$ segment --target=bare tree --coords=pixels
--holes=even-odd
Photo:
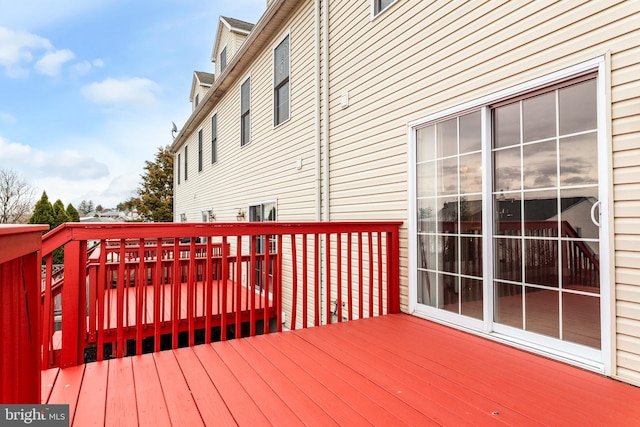
[[[13,170],[0,169],[0,223],[7,224],[23,223],[28,220],[28,216],[33,204],[33,188]]]

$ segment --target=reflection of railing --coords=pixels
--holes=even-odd
[[[495,234],[505,238],[496,239],[495,259],[496,273],[499,278],[518,282],[522,280],[523,263],[526,283],[558,286],[558,267],[559,257],[558,236],[559,230],[557,221],[524,221],[524,242],[521,238],[523,231],[523,223],[519,221],[498,221]],[[458,273],[478,277],[482,276],[482,227],[480,221],[440,221],[438,225],[440,232],[444,233],[439,239],[440,271]],[[599,287],[599,261],[596,254],[567,221],[561,221],[560,226],[562,253],[562,263],[563,287],[597,292]],[[445,275],[443,278],[444,304],[457,302],[457,293],[460,286],[454,284],[452,276]],[[426,255],[422,254],[422,258],[426,261]],[[451,234],[460,232],[460,236]],[[426,249],[420,246],[421,252]],[[470,300],[465,296],[465,302]]]
[[[104,226],[77,224],[65,224],[43,237],[43,256],[46,264],[43,297],[43,367],[76,365],[83,362],[159,350],[280,330],[285,319],[291,328],[319,325],[325,313],[324,323],[385,314],[399,311],[398,223],[371,223],[124,224]],[[53,251],[64,245],[64,274],[61,280],[55,280],[51,264]],[[61,295],[61,331],[54,332],[54,297]],[[272,250],[262,254],[257,244],[262,237],[274,243]],[[343,315],[332,317],[336,307],[344,307]],[[320,259],[327,267],[325,274],[320,267]],[[87,249],[92,242],[97,242],[94,250]]]

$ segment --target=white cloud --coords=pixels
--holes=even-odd
[[[16,123],[17,121],[16,117],[8,113],[2,112],[0,112],[0,121],[8,123]]]
[[[101,59],[96,59],[90,62],[86,60],[76,63],[71,67],[75,75],[80,76],[88,74],[93,68],[99,68],[104,66],[104,61]]]
[[[4,67],[7,76],[13,78],[27,77],[29,73],[28,65],[33,61],[34,56],[34,52],[38,52],[43,50],[48,51],[53,49],[52,45],[47,39],[25,32],[16,32],[0,26],[0,66]]]
[[[60,72],[61,66],[75,57],[74,53],[67,49],[61,49],[46,54],[39,60],[35,63],[34,67],[39,73],[53,77],[59,76]]]
[[[30,176],[40,178],[58,177],[68,181],[89,180],[107,176],[109,172],[108,165],[80,151],[67,149],[59,150],[49,153],[33,148],[28,145],[12,142],[0,137],[0,162],[8,164]]]
[[[147,106],[155,103],[156,95],[159,91],[159,86],[151,80],[143,78],[134,78],[118,79],[108,78],[101,82],[95,82],[83,87],[82,92],[85,97],[91,101],[100,104],[105,104],[119,106],[126,106],[130,105],[141,106]]]

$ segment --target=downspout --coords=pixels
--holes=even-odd
[[[323,66],[322,64],[323,80],[322,88],[323,94],[322,98],[323,104],[323,137],[322,141],[323,147],[323,166],[324,188],[324,210],[323,221],[330,221],[330,210],[329,177],[329,111],[329,0],[322,0],[323,6]]]
[[[320,85],[321,79],[320,72],[321,50],[320,26],[321,12],[320,0],[315,0],[315,69],[315,109],[315,222],[321,221],[321,215],[322,203],[321,199],[322,195],[321,190],[321,127],[321,108]]]

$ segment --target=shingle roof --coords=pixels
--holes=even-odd
[[[198,71],[194,71],[197,77],[201,84],[209,85],[213,84],[214,80],[214,74],[205,72]]]
[[[238,29],[244,31],[249,32],[253,29],[254,25],[254,24],[236,19],[222,16],[220,17],[225,20],[232,28],[233,29]]]

